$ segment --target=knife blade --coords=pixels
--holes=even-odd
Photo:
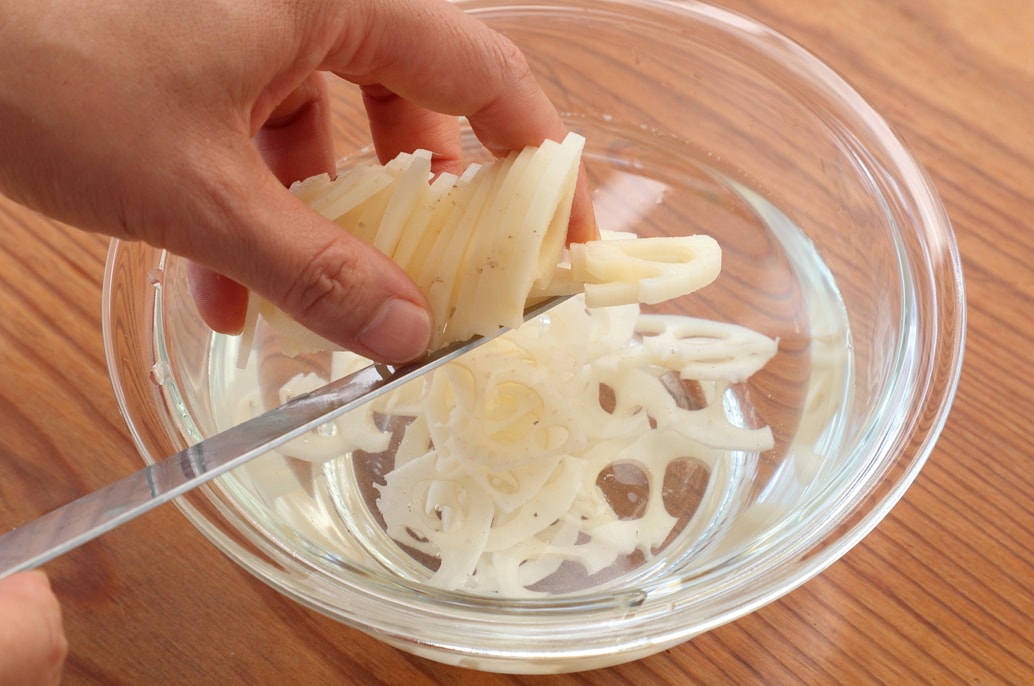
[[[373,364],[215,435],[39,517],[0,536],[0,578],[41,565],[221,475],[302,435],[472,350],[504,333],[506,328],[494,333],[447,346],[414,363],[400,366]],[[572,296],[553,296],[525,310],[524,321],[540,316]]]

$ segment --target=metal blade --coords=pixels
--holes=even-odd
[[[372,365],[211,437],[10,531],[0,537],[0,578],[38,566],[107,532],[241,465],[466,353],[506,331],[502,329],[497,333],[448,346],[415,363],[403,366]],[[526,310],[525,320],[537,317],[571,296],[556,296]]]

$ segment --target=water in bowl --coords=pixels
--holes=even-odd
[[[526,587],[529,595],[603,589],[680,565],[685,575],[704,574],[721,560],[774,539],[799,506],[843,467],[831,459],[843,439],[843,419],[849,411],[852,359],[845,310],[836,283],[807,236],[743,176],[706,153],[646,130],[598,125],[584,156],[601,228],[645,235],[711,233],[723,246],[723,276],[710,288],[658,309],[662,314],[700,317],[743,325],[779,341],[778,353],[746,383],[735,383],[723,391],[719,402],[729,423],[739,426],[770,426],[776,445],[762,452],[729,451],[718,461],[673,460],[659,484],[666,509],[676,523],[662,545],[619,556],[605,568],[588,570],[573,560],[553,565],[545,579]],[[274,454],[260,458],[222,479],[221,486],[247,518],[296,555],[330,575],[370,570],[414,584],[429,580],[442,562],[432,548],[400,542],[387,533],[383,514],[378,510],[379,486],[392,466],[397,441],[386,451],[345,453],[317,463]],[[280,402],[280,385],[299,374],[328,375],[327,355],[281,355],[274,335],[261,336],[256,352],[265,362],[237,368],[239,338],[216,335],[211,341],[210,399],[220,430],[239,420],[242,395],[260,399],[251,406],[256,413]],[[651,490],[651,477],[633,464],[620,463],[600,471],[595,482],[621,519],[636,520]],[[666,385],[682,408],[700,404],[700,386],[676,381]],[[495,593],[498,585],[483,586],[473,577],[454,591]],[[398,432],[405,421],[381,417],[383,432]],[[331,437],[341,428],[329,425],[318,430]]]

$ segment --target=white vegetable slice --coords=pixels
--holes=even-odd
[[[490,532],[494,508],[488,495],[468,482],[458,479],[444,481],[434,478],[436,453],[430,452],[423,456],[391,471],[387,476],[380,498],[383,507],[394,514],[387,523],[387,533],[404,545],[424,550],[438,557],[441,564],[429,579],[429,583],[448,588],[459,588],[475,571]],[[432,492],[437,498],[427,498]]]
[[[369,197],[350,211],[337,218],[336,222],[350,233],[364,242],[372,245],[395,190],[398,181],[394,178],[392,183]]]
[[[445,189],[436,205],[431,211],[421,235],[416,238],[416,245],[412,249],[412,256],[408,264],[399,263],[425,294],[434,275],[431,253],[437,245],[439,249],[444,245],[439,242],[440,236],[455,212],[462,212],[473,190],[470,186],[470,179],[461,177]]]
[[[578,176],[579,164],[584,147],[585,139],[568,137],[561,144],[560,149],[562,158],[563,180],[559,187],[559,191],[553,212],[546,211],[551,217],[540,247],[538,251],[538,262],[535,274],[534,287],[543,287],[551,279],[553,270],[562,255],[567,237],[567,233]]]
[[[675,237],[653,237],[631,240],[596,241],[570,245],[571,270],[573,278],[585,284],[586,303],[590,308],[637,303],[655,304],[696,291],[714,281],[721,270],[721,249],[713,238],[701,235]]]
[[[570,207],[561,207],[561,201],[569,197],[576,177],[584,141],[582,137],[568,136],[562,144],[547,140],[537,149],[536,158],[542,157],[546,163],[542,175],[528,174],[525,183],[534,185],[525,212],[519,212],[514,204],[510,211],[514,216],[508,220],[497,244],[496,267],[482,274],[477,287],[478,294],[483,298],[481,307],[490,307],[499,314],[498,323],[513,328],[519,326],[528,296],[541,273],[543,260],[549,264],[549,272],[560,261]],[[551,229],[555,232],[560,224],[552,222],[558,211],[564,216],[559,241],[547,235]],[[543,247],[548,247],[553,251],[547,256],[542,256]],[[481,329],[474,333],[488,333]]]
[[[482,275],[498,267],[499,263],[494,247],[511,239],[506,232],[505,221],[520,201],[518,186],[522,180],[533,175],[536,171],[528,167],[538,151],[533,148],[526,148],[510,161],[498,187],[493,193],[479,221],[480,226],[472,235],[468,249],[468,255],[464,272],[457,275],[456,298],[446,325],[451,338],[460,339],[468,338],[485,327],[477,321],[487,315],[492,317],[494,310],[480,302],[478,307],[473,304],[486,294],[478,288]],[[497,319],[491,326],[490,331],[498,327]]]
[[[664,316],[642,315],[637,322],[636,332],[642,336],[643,358],[660,361],[667,368],[679,371],[683,378],[713,381],[742,382],[761,369],[776,352],[778,342],[746,327],[703,319],[686,317],[675,320]],[[626,364],[638,364],[627,359]]]
[[[467,248],[478,218],[494,187],[504,172],[508,161],[504,160],[502,166],[496,165],[484,166],[481,171],[465,188],[468,199],[466,203],[458,205],[448,219],[432,248],[418,284],[423,286],[435,321],[439,326],[431,345],[435,348],[453,339],[446,331],[455,297],[457,278],[464,266]]]
[[[701,236],[598,241],[571,245],[569,266],[562,264],[564,245],[584,139],[571,133],[561,142],[547,141],[482,166],[472,165],[458,178],[446,174],[430,184],[430,152],[401,154],[384,166],[361,165],[330,180],[326,174],[295,184],[292,189],[314,208],[394,259],[426,294],[437,325],[433,346],[520,325],[526,303],[545,294],[573,293],[584,289],[589,307],[659,302],[700,289],[715,279],[721,264],[720,249],[712,238]],[[322,339],[296,335],[296,327],[286,327],[283,332],[294,339],[301,349]],[[288,319],[276,315],[269,320],[279,327]]]
[[[391,185],[394,178],[381,167],[364,165],[345,172],[327,186],[322,195],[309,203],[311,207],[332,221],[336,221],[343,215],[361,204],[377,193]],[[305,188],[306,181],[292,187],[295,192]]]
[[[377,506],[389,536],[415,555],[413,570],[430,557],[441,561],[425,571],[427,580],[438,587],[476,592],[534,596],[570,581],[572,568],[591,575],[622,567],[632,559],[650,561],[668,539],[678,518],[665,507],[662,486],[668,466],[675,460],[692,459],[711,470],[712,477],[693,517],[681,523],[689,536],[706,529],[723,504],[722,491],[732,453],[765,451],[774,444],[770,429],[741,426],[722,401],[724,389],[764,363],[776,350],[775,341],[740,327],[684,317],[639,314],[637,305],[591,310],[573,300],[544,317],[486,345],[347,416],[347,425],[338,424],[289,448],[299,456],[316,461],[348,455],[352,450],[381,451],[390,439],[395,462],[378,488]],[[602,472],[617,464],[636,465],[649,485],[636,516],[620,515],[598,484]],[[696,397],[690,409],[671,395],[685,369],[701,373],[714,390],[707,403]],[[332,354],[331,374],[338,377],[366,364],[364,359],[350,352]],[[316,377],[296,377],[283,391],[290,395],[321,383]],[[255,408],[257,399],[235,393],[233,402]],[[602,387],[609,389],[609,402],[601,398]]]
[[[325,205],[333,196],[335,188],[335,183],[329,174],[323,173],[293,183],[290,187],[291,192],[300,200],[316,210]],[[342,192],[348,187],[342,186],[338,189]],[[357,168],[352,168],[353,173]]]
[[[569,511],[585,477],[587,462],[578,458],[569,456],[557,461],[552,469],[543,470],[546,476],[529,497],[519,507],[501,513],[497,510],[483,551],[489,553],[505,550],[513,546],[514,542],[527,539],[544,531]]]
[[[427,233],[421,245],[412,268],[407,272],[424,294],[428,293],[431,285],[438,276],[437,269],[443,254],[453,236],[456,226],[480,186],[476,178],[463,184],[457,184],[444,198],[434,213],[426,229]]]
[[[411,274],[415,268],[414,261],[420,254],[426,254],[426,247],[423,253],[419,251],[425,239],[427,239],[426,245],[431,246],[441,225],[432,222],[432,217],[444,207],[443,199],[457,184],[458,178],[453,174],[447,172],[438,175],[428,187],[421,200],[413,210],[391,257],[407,274]]]
[[[573,135],[560,144],[550,141],[463,173],[430,179],[430,157],[422,152],[400,156],[383,166],[358,167],[332,180],[324,176],[295,185],[297,195],[397,261],[427,295],[440,328],[434,344],[519,324],[530,294],[585,290],[585,304],[575,301],[383,397],[291,449],[306,459],[321,461],[358,450],[377,453],[395,445],[394,465],[378,488],[378,506],[388,534],[406,549],[440,560],[429,582],[445,588],[535,595],[573,562],[591,576],[634,554],[649,559],[667,540],[679,519],[667,511],[662,495],[666,469],[674,460],[695,459],[720,476],[729,453],[765,451],[774,445],[771,430],[732,423],[721,401],[725,388],[754,374],[776,351],[776,342],[743,328],[681,317],[641,316],[636,303],[654,303],[689,293],[715,280],[721,267],[721,250],[709,236],[608,240],[572,245],[565,265],[563,246],[584,140]],[[606,469],[618,464],[635,464],[647,478],[647,500],[635,516],[620,516],[597,483]],[[256,297],[255,310],[282,335],[285,353],[335,348]],[[702,528],[721,502],[709,490],[686,527]],[[334,353],[331,371],[338,376],[365,362],[351,353]],[[705,389],[704,402],[676,398],[684,379]],[[289,394],[320,382],[316,377],[297,377],[284,390]],[[393,427],[374,421],[375,414]]]
[[[428,179],[431,171],[431,152],[420,150],[409,157],[407,166],[400,170],[390,199],[385,209],[378,228],[372,242],[373,246],[389,257],[393,256],[403,233],[416,206],[429,191]]]
[[[384,166],[365,165],[343,173],[331,182],[326,175],[296,184],[293,189],[314,207],[397,261],[426,295],[439,328],[431,345],[437,346],[477,334],[490,334],[502,326],[519,327],[528,297],[584,290],[590,307],[642,302],[655,303],[696,290],[714,280],[720,268],[720,251],[713,239],[703,236],[589,242],[570,246],[570,268],[559,268],[584,139],[572,133],[561,142],[547,141],[484,166],[473,166],[457,179],[446,175],[430,185],[430,153],[402,154]]]
[[[289,442],[277,451],[284,455],[314,462],[324,462],[337,456],[357,450],[372,452],[380,452],[388,449],[390,434],[382,432],[374,425],[372,413],[356,412],[343,415]],[[286,402],[295,396],[315,390],[327,383],[324,379],[312,374],[297,375],[281,388],[280,395],[281,402]]]
[[[678,406],[664,377],[687,365],[694,351],[712,358],[715,351],[688,346],[677,359],[634,337],[637,328],[654,338],[673,332],[709,331],[716,347],[738,339],[738,327],[675,317],[637,317],[635,307],[588,312],[571,303],[550,313],[551,323],[533,322],[430,374],[419,402],[410,399],[398,410],[415,413],[413,440],[398,449],[396,466],[405,476],[388,473],[378,505],[392,535],[407,546],[426,540],[442,563],[431,582],[448,588],[530,595],[567,561],[594,575],[635,551],[650,558],[667,539],[677,521],[665,508],[661,495],[666,467],[675,459],[694,458],[718,470],[729,451],[763,451],[773,446],[771,431],[732,425],[718,399],[697,411]],[[649,495],[642,514],[629,520],[618,516],[595,482],[602,469],[619,462],[639,465],[649,480]],[[555,453],[529,437],[528,427],[539,427],[548,416],[557,416],[567,435],[580,437]],[[702,526],[719,502],[706,495],[689,527]],[[613,407],[606,412],[597,404],[601,384],[613,390]],[[733,345],[728,355],[753,357],[755,347]],[[741,365],[723,365],[721,369],[738,372]],[[478,508],[491,503],[491,517]],[[584,388],[572,398],[564,391]],[[471,542],[482,546],[475,556]],[[730,329],[723,337],[716,329]]]

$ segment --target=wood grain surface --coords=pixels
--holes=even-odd
[[[468,672],[409,656],[299,606],[264,586],[216,552],[172,506],[160,509],[46,566],[63,604],[71,647],[65,685],[207,684],[449,684],[561,686],[639,684],[1021,684],[1034,682],[1034,475],[1031,445],[1034,369],[1034,2],[1020,0],[729,0],[724,5],[758,19],[797,40],[847,78],[896,128],[928,169],[954,222],[964,263],[970,305],[966,364],[954,410],[930,461],[904,499],[872,534],[825,573],[784,598],[745,618],[654,657],[608,670],[552,677],[514,677]],[[100,336],[100,288],[107,239],[70,230],[5,201],[0,206],[0,530],[9,528],[139,468],[139,461],[110,391]]]

